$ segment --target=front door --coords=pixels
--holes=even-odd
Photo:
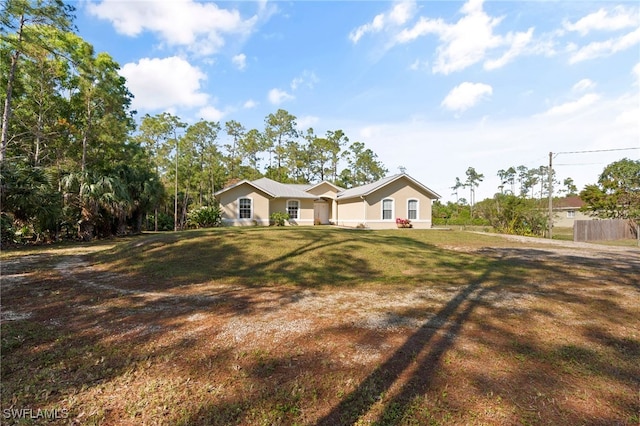
[[[314,224],[329,224],[329,204],[325,201],[316,201],[314,204]]]

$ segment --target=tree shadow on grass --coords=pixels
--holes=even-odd
[[[423,312],[428,319],[379,366],[371,371],[352,391],[336,400],[335,393],[323,415],[306,415],[298,388],[318,386],[305,373],[331,374],[333,365],[316,365],[331,353],[320,351],[288,356],[254,354],[237,373],[238,379],[258,388],[260,392],[219,396],[186,407],[182,424],[258,423],[266,418],[270,423],[354,424],[373,411],[379,424],[395,424],[411,413],[413,401],[427,393],[442,391],[443,361],[465,334],[465,325],[471,323],[491,332],[483,345],[524,360],[522,371],[510,372],[507,379],[514,387],[547,386],[550,391],[568,388],[559,377],[540,380],[535,367],[549,359],[581,374],[592,373],[628,387],[636,383],[631,377],[637,370],[630,361],[637,358],[638,340],[613,335],[603,327],[583,326],[585,339],[610,348],[626,362],[621,367],[607,366],[608,358],[587,345],[567,344],[545,347],[544,342],[526,338],[506,326],[507,322],[520,317],[520,325],[537,315],[554,316],[554,310],[543,307],[517,312],[500,306],[504,299],[519,295],[563,303],[582,318],[592,311],[617,312],[615,319],[638,324],[633,311],[608,298],[608,283],[616,282],[636,292],[638,271],[637,257],[621,257],[622,262],[568,255],[555,255],[540,249],[488,249],[469,254],[444,250],[411,238],[355,232],[339,238],[314,232],[296,236],[298,244],[268,259],[259,259],[234,271],[222,271],[220,276],[246,286],[244,294],[233,288],[208,289],[201,295],[161,294],[147,298],[147,289],[154,292],[153,282],[145,282],[145,273],[137,273],[128,293],[117,293],[120,282],[110,282],[114,290],[69,283],[59,287],[49,283],[46,291],[83,288],[74,300],[60,296],[27,302],[36,312],[25,333],[37,333],[22,343],[15,339],[3,358],[8,355],[14,369],[37,364],[31,386],[46,384],[47,377],[63,377],[71,371],[71,380],[57,384],[56,392],[67,395],[82,386],[90,388],[127,374],[133,365],[144,370],[143,363],[189,355],[199,339],[188,334],[160,350],[138,349],[155,337],[177,330],[194,315],[209,314],[229,318],[246,315],[256,319],[269,312],[255,300],[270,293],[284,306],[304,300],[304,291],[320,285],[325,278],[336,290],[376,278],[376,265],[363,264],[356,252],[365,239],[379,243],[391,259],[401,260],[419,272],[409,280],[411,286],[438,287],[445,295],[434,300],[441,308]],[[194,362],[189,377],[203,377],[217,368],[230,368],[236,350],[212,346],[201,361]],[[57,310],[75,312],[75,336],[36,331]],[[487,374],[463,372],[479,390],[507,396],[503,382]],[[136,343],[125,347],[106,341],[100,325],[115,324]],[[328,328],[308,334],[300,339],[349,339],[349,330]],[[301,285],[261,288],[247,278],[264,276],[276,283],[285,276]],[[196,241],[167,254],[184,259],[197,253]],[[513,398],[514,403],[540,410],[544,406],[523,394]],[[403,325],[400,316],[421,316],[414,307],[401,315],[389,314],[387,325]],[[243,255],[240,250],[228,252],[222,247],[211,249],[214,259]],[[326,256],[343,271],[325,270],[317,256]],[[207,273],[194,280],[168,285],[167,290],[206,279]],[[3,377],[16,385],[16,371],[3,369]],[[470,408],[468,400],[453,401],[462,412]],[[585,417],[568,415],[563,418],[589,424]],[[588,275],[575,274],[572,264],[586,268]],[[593,279],[593,272],[605,271],[601,282]],[[620,410],[630,411],[628,400],[620,402]],[[377,338],[375,332],[363,337],[361,343]],[[41,396],[30,395],[28,402],[44,401]],[[363,329],[353,326],[352,335],[362,334]],[[73,359],[75,367],[64,366],[65,359]],[[309,255],[301,265],[292,260]],[[155,243],[153,250],[163,250],[164,245]],[[270,237],[275,245],[282,236]],[[553,282],[560,280],[567,283],[559,286]],[[24,362],[20,356],[31,354]]]
[[[345,425],[354,424],[365,414],[387,393],[400,377],[413,370],[410,380],[402,385],[402,389],[386,404],[387,408],[381,420],[382,423],[393,422],[402,417],[402,412],[412,398],[427,387],[443,355],[453,344],[462,326],[485,293],[492,290],[482,286],[491,273],[488,269],[486,275],[472,282],[461,290],[429,320],[420,327],[418,331],[412,334],[401,347],[397,349],[389,359],[377,368],[352,392],[348,395],[328,414],[318,421],[316,425]],[[392,418],[384,418],[390,412]]]
[[[129,283],[123,282],[124,287],[152,289],[170,289],[212,282],[249,287],[283,285],[295,288],[319,288],[325,286],[348,286],[375,276],[375,268],[357,254],[363,232],[326,229],[318,230],[296,229],[294,233],[289,230],[219,230],[196,233],[184,233],[182,239],[170,239],[166,241],[155,235],[149,240],[123,246],[107,254],[100,254],[93,257],[94,261],[108,265],[111,271],[129,275]]]
[[[538,271],[541,276],[567,279],[571,278],[572,266],[592,268],[615,274],[619,283],[632,289],[638,286],[637,275],[640,270],[640,259],[635,256],[615,256],[616,262],[606,257],[595,260],[576,255],[557,255],[544,250],[510,248],[505,250],[495,249],[482,250],[481,254],[497,260],[489,260],[481,276],[462,289],[441,309],[416,332],[385,362],[377,368],[325,416],[318,421],[317,425],[346,425],[355,424],[384,400],[375,424],[397,424],[402,420],[415,398],[422,396],[433,385],[434,377],[445,353],[452,348],[465,322],[469,321],[473,311],[481,307],[498,317],[506,314],[498,307],[501,297],[506,297],[515,289],[522,292],[527,290],[520,288],[518,268],[525,268]],[[533,343],[524,349],[524,354],[539,353],[542,359],[562,357],[562,353],[568,350],[590,368],[593,374],[603,375],[625,386],[634,387],[638,382],[633,375],[639,372],[637,368],[613,367],[606,365],[600,356],[583,347],[559,349],[561,356]],[[550,288],[534,284],[528,290],[541,298],[581,305],[588,304],[584,314],[587,318],[590,310],[597,312],[616,312],[624,318],[631,314],[617,303],[608,299],[577,294],[570,288]],[[633,353],[637,348],[637,341],[614,339],[592,331],[589,337],[610,342],[624,353]],[[526,389],[539,378],[533,370],[526,370],[512,375],[509,380],[516,384],[515,388]],[[553,377],[546,376],[540,386],[562,387],[561,383]],[[614,398],[611,404],[619,404],[621,410],[630,412],[632,403]],[[584,422],[586,417],[570,412],[563,417],[570,421]],[[573,277],[576,282],[582,281],[591,284],[590,278]],[[503,337],[510,335],[508,331],[495,331]],[[504,262],[508,262],[511,268],[506,272]],[[613,420],[605,415],[601,420]],[[509,317],[513,312],[505,312]],[[464,403],[460,410],[465,411]],[[387,394],[394,395],[388,399]]]

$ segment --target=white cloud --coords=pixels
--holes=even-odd
[[[258,104],[257,102],[252,99],[248,99],[243,105],[244,108],[246,109],[250,109],[255,108]]]
[[[231,34],[249,34],[257,22],[257,15],[247,19],[243,19],[238,10],[226,9],[219,8],[215,3],[201,3],[191,0],[157,1],[135,1],[127,2],[119,0],[104,0],[99,3],[90,2],[87,8],[90,14],[111,22],[118,33],[133,37],[137,36],[145,31],[156,33],[165,44],[172,46],[186,46],[192,51],[202,55],[207,55],[215,53],[225,44],[225,36]]]
[[[209,96],[201,91],[200,82],[206,79],[206,75],[197,67],[193,66],[184,59],[175,56],[161,59],[157,58],[152,59],[144,58],[138,62],[125,64],[122,68],[120,74],[127,79],[127,86],[134,96],[132,108],[142,110],[159,110],[178,106],[189,107],[203,106],[207,103]]]
[[[570,44],[568,50],[572,53],[568,61],[572,64],[583,61],[611,55],[620,51],[625,50],[635,45],[640,43],[640,28],[637,29],[625,35],[616,38],[612,38],[605,41],[592,42],[581,48],[577,48],[574,44]]]
[[[615,119],[615,124],[630,125],[635,125],[636,127],[640,127],[638,123],[638,117],[640,117],[640,107],[636,107],[630,109],[626,111],[621,112]]]
[[[636,86],[640,86],[640,62],[636,64],[632,70],[632,74],[635,76],[635,80],[634,85]]]
[[[246,55],[242,53],[239,54],[232,57],[232,62],[238,69],[242,71],[246,68]]]
[[[384,126],[376,125],[368,125],[361,128],[358,133],[360,137],[365,140],[374,139],[380,137],[384,130]]]
[[[293,79],[290,85],[291,89],[295,91],[302,86],[312,89],[319,80],[313,71],[304,70],[301,75]]]
[[[409,65],[409,69],[413,71],[426,70],[428,69],[429,63],[429,62],[425,60],[425,61],[418,59],[417,58],[414,62]]]
[[[599,100],[600,96],[593,93],[589,93],[574,101],[570,101],[553,107],[546,111],[543,115],[551,116],[556,115],[568,115],[573,114],[582,110],[593,104]]]
[[[592,80],[588,79],[582,79],[573,86],[572,89],[573,92],[581,92],[589,90],[595,88],[596,85]]]
[[[483,83],[478,83],[464,82],[451,90],[442,102],[441,105],[447,109],[454,111],[461,112],[475,105],[482,100],[492,95],[493,90],[491,86]]]
[[[290,84],[291,91],[295,92],[303,86],[310,89],[313,89],[315,85],[319,80],[313,71],[304,70],[299,76],[294,78]],[[268,99],[271,104],[276,105],[295,99],[295,95],[279,88],[273,88],[268,93]]]
[[[312,127],[320,121],[319,117],[315,116],[304,116],[302,117],[298,117],[296,121],[298,129],[303,130],[303,131],[311,127]]]
[[[432,19],[423,17],[411,28],[407,28],[401,31],[396,35],[394,43],[408,43],[422,36],[433,34],[438,36],[440,43],[436,50],[436,59],[432,69],[434,73],[448,74],[456,71],[460,71],[476,63],[483,61],[489,51],[503,47],[508,49],[498,59],[488,60],[485,64],[485,69],[495,69],[503,66],[518,56],[526,52],[532,40],[533,28],[529,28],[526,32],[510,32],[503,36],[493,33],[504,17],[492,17],[486,14],[482,8],[483,0],[469,0],[460,10],[463,15],[456,23],[449,24],[441,19]]]
[[[360,26],[350,32],[349,38],[354,44],[358,43],[361,38],[368,33],[376,33],[391,28],[403,25],[407,22],[414,16],[416,8],[415,0],[410,0],[408,1],[399,1],[395,2],[391,9],[387,12],[376,15],[371,22]]]
[[[638,96],[636,92],[633,96],[635,99],[635,105],[620,113],[616,118],[616,123],[621,124],[627,124],[635,126],[639,130],[640,135],[640,122],[638,121],[638,117],[640,117],[640,106],[637,101]],[[632,72],[631,72],[634,78],[633,86],[640,87],[640,62],[633,67]]]
[[[286,101],[295,99],[295,96],[277,88],[274,88],[269,91],[268,96],[268,100],[274,105],[278,105]]]
[[[587,35],[589,32],[597,30],[602,31],[614,31],[636,26],[640,25],[640,16],[637,9],[628,9],[622,6],[617,6],[610,11],[601,9],[584,17],[573,23],[565,21],[563,27],[569,31],[575,31],[579,33],[583,36]]]
[[[484,66],[485,70],[491,70],[503,67],[505,65],[526,51],[526,50],[531,43],[533,36],[533,28],[530,28],[527,32],[509,33],[505,37],[505,43],[511,47],[498,59],[485,61]]]
[[[225,113],[212,106],[207,106],[199,110],[199,115],[202,119],[212,121],[220,121],[225,115]]]
[[[388,16],[389,21],[397,25],[402,25],[409,21],[414,15],[416,10],[416,5],[415,1],[397,1],[394,5]]]
[[[492,196],[498,191],[499,182],[496,173],[499,169],[522,165],[532,169],[547,164],[549,152],[594,150],[638,146],[640,131],[636,120],[632,122],[622,118],[629,118],[628,111],[636,111],[638,107],[637,90],[635,94],[629,94],[619,98],[603,99],[584,108],[579,115],[542,115],[505,118],[497,115],[488,120],[441,122],[415,118],[393,123],[377,122],[350,123],[338,122],[327,123],[328,128],[341,128],[349,135],[354,135],[376,153],[388,169],[394,171],[400,165],[405,166],[410,175],[441,195],[447,200],[454,201],[451,188],[457,176],[463,178],[466,169],[471,166],[486,177],[477,190],[477,201]],[[638,159],[636,151],[559,156],[557,163],[558,180],[572,176],[580,190],[586,184],[595,182],[606,165],[625,156],[634,155]],[[425,167],[425,157],[415,153],[428,153],[429,158],[438,158]],[[402,141],[402,149],[398,149],[396,144],[389,144],[390,140]],[[570,163],[580,163],[576,167]],[[463,196],[468,197],[468,189]],[[622,114],[621,120],[615,120]]]

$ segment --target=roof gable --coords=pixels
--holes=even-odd
[[[307,190],[307,191],[315,189],[324,185],[330,186],[333,189],[337,192],[340,192],[345,190],[345,189],[325,180],[322,181],[312,186],[310,186]]]
[[[440,198],[440,195],[430,189],[406,174],[402,173],[384,178],[372,183],[365,185],[348,189],[338,193],[337,199],[346,199],[362,197],[366,196],[400,179],[406,179],[418,187],[422,191],[427,194],[428,197],[434,199]]]
[[[255,184],[255,182],[249,181],[245,179],[235,183],[214,193],[214,197],[216,197],[223,193],[239,187],[243,185],[247,185],[252,187],[255,189],[264,193],[270,197],[275,197],[275,195],[264,188]]]
[[[306,193],[307,192],[316,196],[320,198],[328,198],[335,199],[338,193],[345,190],[341,188],[331,183],[332,182],[323,181],[319,183],[314,185],[313,185],[306,189]]]

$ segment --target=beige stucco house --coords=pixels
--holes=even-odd
[[[396,218],[409,219],[414,228],[431,228],[431,206],[433,200],[441,197],[437,194],[405,173],[387,177],[370,184],[345,190],[326,181],[316,184],[284,184],[265,178],[252,181],[243,180],[214,194],[221,206],[223,224],[232,226],[255,225],[269,225],[271,213],[286,212],[290,217],[289,225],[333,224],[350,227],[367,227],[373,229],[396,228]]]
[[[585,204],[579,196],[570,196],[560,199],[554,200],[553,205],[553,215],[554,213],[553,224],[556,227],[563,227],[572,228],[576,220],[592,220],[593,217],[581,211],[580,210]]]

